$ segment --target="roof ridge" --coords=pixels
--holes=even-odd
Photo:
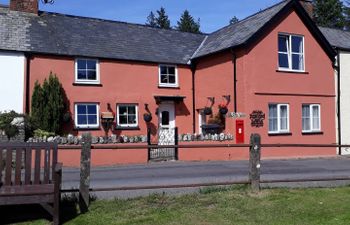
[[[220,32],[220,31],[225,29],[231,26],[236,26],[241,23],[242,23],[250,18],[266,11],[283,3],[289,1],[293,1],[291,0],[283,0],[266,8],[250,15],[239,21],[233,24],[230,24],[223,27],[209,34],[210,35]]]
[[[190,62],[192,58],[193,59],[203,46],[206,41],[208,37],[208,36],[207,34],[201,43],[198,47],[194,52],[191,57],[190,60]]]
[[[93,17],[81,16],[69,14],[60,13],[47,11],[39,11],[39,16],[47,14],[48,15],[52,15],[68,17],[75,18],[90,20],[94,20],[104,22],[115,23],[129,25],[135,26],[148,28],[158,30],[162,30],[166,31],[175,32],[186,34],[201,36],[205,36],[208,34],[204,33],[195,33],[180,31],[172,28],[168,29],[161,28],[149,26],[149,25],[137,23],[123,21],[119,21],[110,19],[106,19]]]

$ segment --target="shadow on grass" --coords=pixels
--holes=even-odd
[[[39,205],[20,205],[0,206],[0,210],[1,214],[0,224],[28,223],[35,221],[41,220],[52,221],[52,216]],[[76,194],[68,194],[70,195],[64,194],[66,195],[62,195],[60,209],[60,223],[62,224],[67,222],[75,218],[81,214],[79,210],[79,200]],[[90,196],[90,201],[96,201],[96,196]]]

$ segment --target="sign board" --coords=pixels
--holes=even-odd
[[[245,118],[246,116],[246,114],[241,112],[229,112],[228,114],[227,112],[227,117],[230,118]]]

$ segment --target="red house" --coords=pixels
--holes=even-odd
[[[228,26],[208,35],[185,33],[173,30],[164,30],[141,25],[43,12],[38,12],[36,6],[29,9],[17,8],[14,0],[10,8],[0,8],[0,21],[6,21],[7,30],[15,43],[15,35],[24,36],[26,41],[13,47],[8,43],[0,44],[0,49],[24,52],[27,60],[25,77],[26,89],[25,111],[29,113],[31,92],[36,81],[42,82],[51,71],[59,77],[68,98],[73,122],[65,127],[65,132],[78,135],[88,131],[97,136],[105,135],[100,117],[114,115],[113,125],[108,134],[123,135],[145,135],[149,126],[154,137],[158,136],[159,142],[164,141],[158,130],[170,130],[177,126],[180,134],[203,134],[199,140],[204,139],[205,134],[216,131],[233,134],[233,140],[225,141],[232,143],[248,143],[250,133],[260,133],[264,143],[336,143],[335,112],[335,91],[333,63],[335,54],[332,48],[299,2],[295,0],[283,1],[271,7],[261,11],[235,24]],[[205,149],[180,149],[178,157],[181,160],[218,160],[241,159],[247,157],[247,149],[223,149],[219,150]],[[141,162],[147,162],[147,150],[114,152],[105,150],[93,153],[94,164],[103,164]],[[262,157],[287,157],[335,155],[336,149],[312,149],[308,148],[292,149],[264,149]],[[66,165],[74,164],[77,153],[73,151],[65,151],[61,156]],[[150,112],[153,118],[150,123],[146,123],[142,117]],[[16,29],[17,24],[28,25],[19,35]],[[219,114],[219,103],[222,108],[227,108],[227,114]],[[6,19],[15,13],[17,15],[11,20]],[[205,113],[211,107],[212,115]],[[37,2],[33,0],[23,0],[27,2]],[[5,29],[0,29],[1,36]],[[29,12],[17,12],[13,10]]]

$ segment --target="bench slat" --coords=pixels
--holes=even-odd
[[[12,181],[12,150],[11,148],[7,148],[6,151],[6,168],[5,181],[5,185],[10,186]]]
[[[41,149],[39,148],[35,150],[35,160],[34,177],[34,184],[40,184],[40,170],[41,154]]]
[[[32,161],[32,148],[28,146],[26,146],[25,161],[25,184],[27,185],[31,184],[31,177]]]
[[[50,183],[49,182],[50,176],[50,148],[48,147],[43,151],[45,151],[44,158],[44,179],[43,183],[46,184]]]
[[[15,185],[20,185],[21,183],[21,175],[22,159],[22,148],[16,148],[16,154],[15,171]]]
[[[58,159],[58,147],[57,143],[54,143],[53,147],[52,158],[52,173],[51,173],[53,177],[54,175],[55,173],[55,167],[57,163]],[[53,178],[52,176],[52,181],[53,179]]]

